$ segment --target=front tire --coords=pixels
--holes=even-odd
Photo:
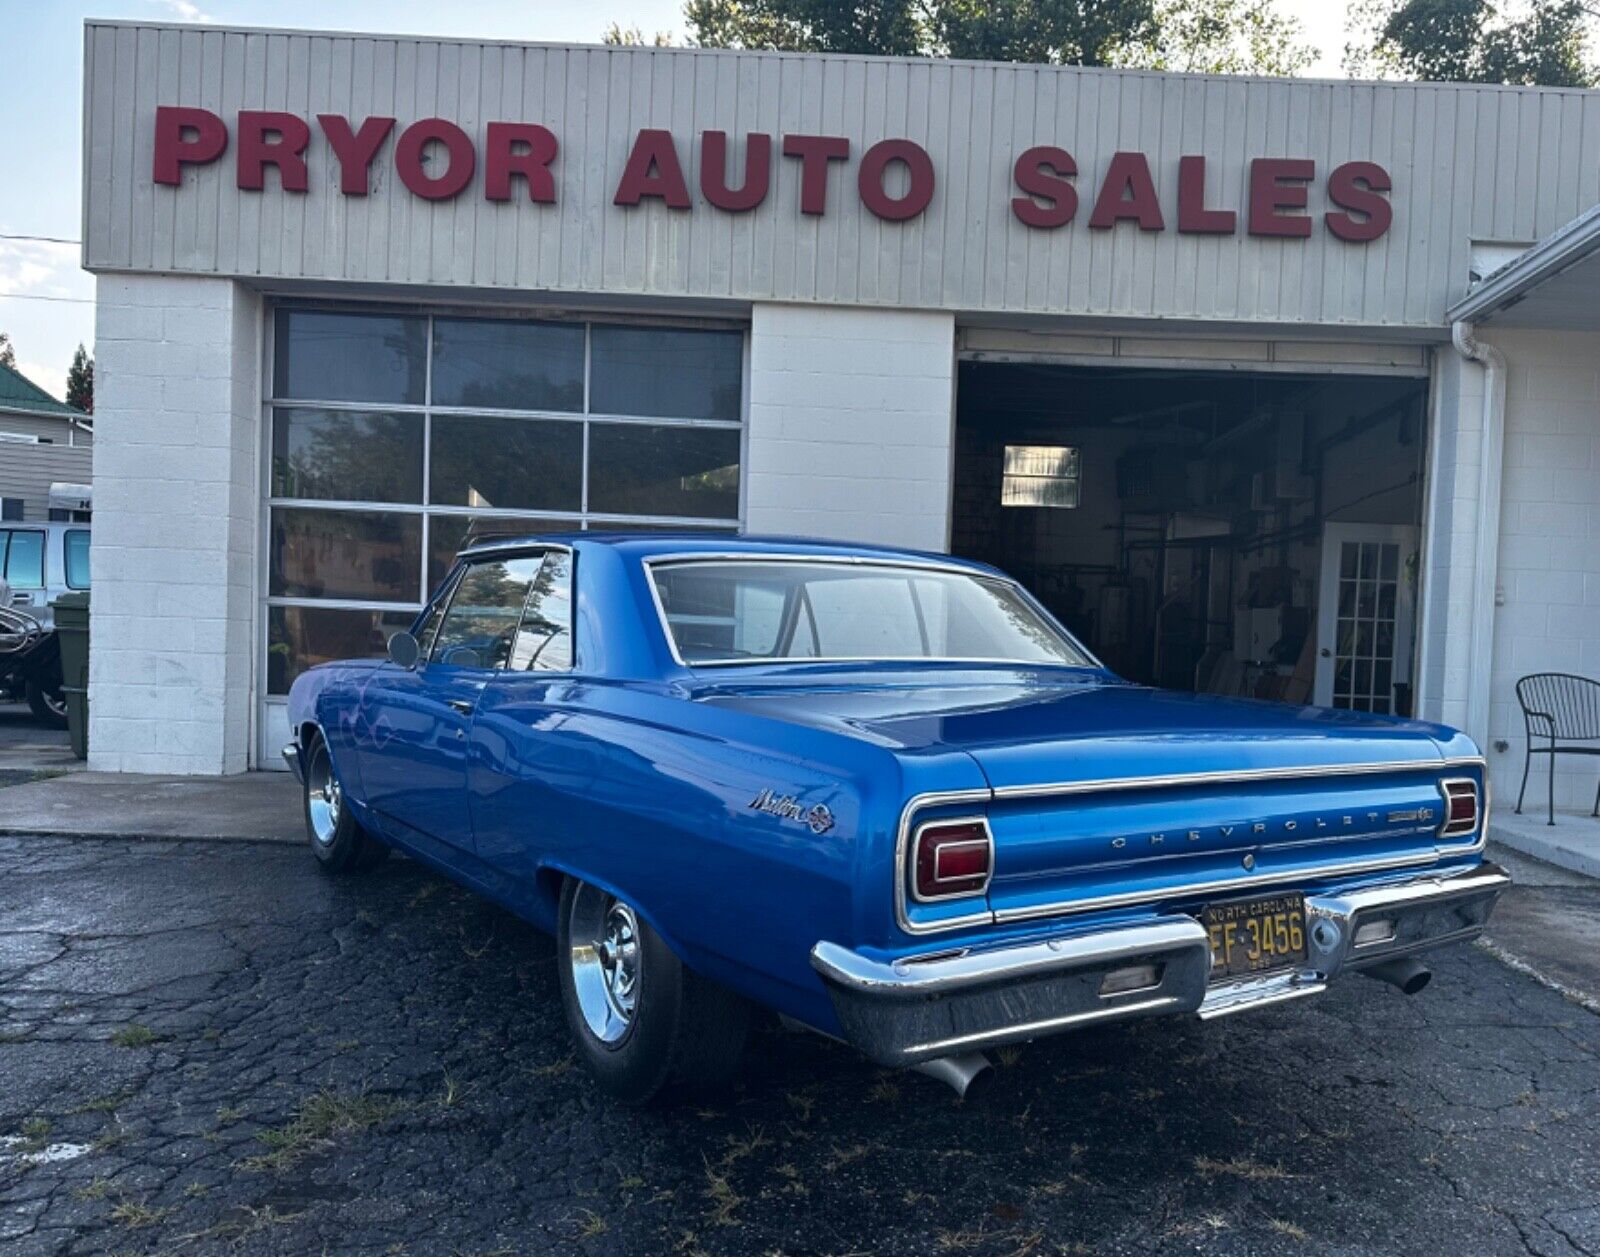
[[[707,1090],[726,1082],[737,1069],[748,1035],[750,1016],[746,1001],[686,968],[661,937],[625,901],[570,877],[563,885],[559,908],[557,957],[563,1006],[581,1061],[601,1088],[623,1103],[640,1105],[666,1092]]]
[[[303,752],[304,760],[303,812],[310,845],[322,868],[331,873],[353,872],[374,866],[386,857],[389,849],[366,834],[352,815],[326,745],[320,735],[314,735]]]

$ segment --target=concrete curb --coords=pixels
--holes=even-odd
[[[20,828],[0,825],[0,838],[37,838],[44,837],[95,840],[99,841],[122,840],[157,842],[192,842],[269,845],[278,847],[299,845],[305,839],[278,835],[260,835],[181,833],[125,830],[79,830],[59,828]]]
[[[1490,840],[1520,853],[1585,876],[1600,878],[1600,821],[1592,838],[1592,847],[1574,845],[1570,834],[1559,826],[1549,835],[1539,834],[1532,825],[1507,825],[1490,820]]]

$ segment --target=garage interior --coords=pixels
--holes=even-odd
[[[1017,577],[1111,668],[1128,679],[1167,688],[1410,715],[1428,406],[1426,380],[1411,377],[1111,368],[1027,362],[963,361],[959,371],[952,539],[954,553],[994,564]]]

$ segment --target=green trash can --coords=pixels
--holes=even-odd
[[[75,756],[80,759],[87,759],[88,712],[89,605],[91,595],[87,592],[75,592],[62,595],[51,603],[60,651],[63,677],[63,693],[66,700],[70,745]]]

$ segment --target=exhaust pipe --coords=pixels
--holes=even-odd
[[[933,1059],[910,1066],[913,1070],[947,1084],[961,1097],[965,1098],[972,1084],[991,1067],[991,1062],[983,1052],[972,1052]]]
[[[1408,996],[1417,994],[1429,984],[1433,973],[1413,956],[1402,956],[1361,970],[1365,975],[1391,984]]]

